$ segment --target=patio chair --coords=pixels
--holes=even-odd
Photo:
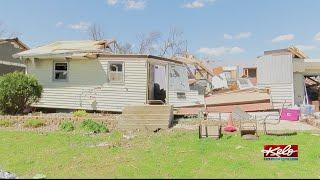
[[[232,113],[232,119],[241,121],[240,122],[240,127],[239,129],[241,137],[245,135],[249,135],[257,137],[259,137],[257,131],[257,121],[256,116],[253,116],[244,111],[241,109],[242,108],[236,107],[234,111]]]
[[[219,139],[222,135],[221,134],[221,126],[210,125],[206,124],[200,124],[199,127],[199,138],[202,139],[200,138],[210,137],[215,139]]]
[[[204,102],[204,112],[200,112],[200,114],[204,117],[200,117],[204,119],[200,121],[199,128],[199,138],[202,139],[200,138],[210,137],[215,139],[219,139],[222,137],[221,128],[222,130],[221,121],[221,114],[219,114],[219,125],[213,125],[209,123],[208,118],[208,112],[206,104],[206,102]]]
[[[290,132],[286,131],[277,133],[272,133],[267,131],[267,124],[272,125],[276,125],[280,124],[281,119],[281,115],[286,103],[286,101],[284,101],[283,105],[282,103],[282,108],[280,109],[278,113],[275,113],[269,114],[262,119],[263,129],[265,135],[275,135],[279,136],[284,135],[295,135],[298,133],[295,131]]]

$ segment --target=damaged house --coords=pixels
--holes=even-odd
[[[212,84],[214,89],[233,89],[233,90],[237,88],[237,80],[239,77],[239,67],[237,66],[226,66],[222,67],[217,67],[213,69],[215,76],[212,77]]]
[[[44,90],[40,102],[33,105],[34,107],[55,110],[68,111],[78,109],[101,111],[121,112],[124,106],[133,105],[141,105],[153,103],[168,104],[178,107],[188,105],[203,104],[203,95],[199,95],[197,91],[190,90],[188,82],[188,72],[183,62],[176,59],[170,59],[156,56],[148,55],[115,54],[112,48],[114,45],[115,41],[103,40],[101,41],[61,41],[42,46],[19,53],[14,55],[15,58],[20,58],[26,65],[26,72],[35,76],[43,86]]]
[[[320,59],[311,59],[300,50],[292,46],[288,48],[284,49],[265,51],[263,56],[259,57],[257,61],[257,86],[260,88],[266,88],[270,90],[271,103],[274,108],[280,108],[284,102],[286,106],[300,106],[306,104],[310,104],[314,101],[318,102],[319,98],[319,84],[318,77],[320,74]]]

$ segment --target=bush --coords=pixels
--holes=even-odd
[[[42,92],[42,87],[34,77],[20,72],[12,72],[14,73],[9,73],[1,77],[0,78],[0,109],[3,113],[12,114],[22,114],[25,109],[29,108],[32,103],[38,102]]]
[[[75,117],[85,117],[89,114],[84,110],[76,110],[78,111],[75,111],[71,114]]]
[[[80,127],[85,130],[91,132],[98,133],[102,133],[109,132],[108,128],[104,125],[96,122],[91,119],[86,119],[88,120],[84,120],[81,124]]]
[[[66,132],[68,132],[73,131],[75,128],[73,123],[68,121],[66,121],[61,123],[60,122],[59,129]]]
[[[3,119],[5,120],[0,120],[0,126],[3,127],[9,127],[13,125],[14,123],[14,122],[9,120]]]
[[[39,127],[44,126],[44,124],[43,120],[39,119],[29,119],[24,122],[24,127],[34,128],[38,128]]]

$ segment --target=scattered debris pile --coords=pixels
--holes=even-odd
[[[207,97],[205,99],[208,112],[231,112],[236,108],[234,107],[239,107],[245,111],[249,112],[262,111],[271,110],[272,106],[270,102],[270,93],[266,90],[262,89],[250,88],[252,89],[239,90],[221,93],[214,94]],[[191,106],[187,107],[187,106],[177,109],[176,114],[193,115],[197,115],[204,105],[199,105],[197,106]]]

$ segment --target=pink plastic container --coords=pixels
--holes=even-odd
[[[299,109],[293,109],[283,108],[281,111],[280,116],[280,120],[296,121],[300,120],[299,119],[300,111]]]

